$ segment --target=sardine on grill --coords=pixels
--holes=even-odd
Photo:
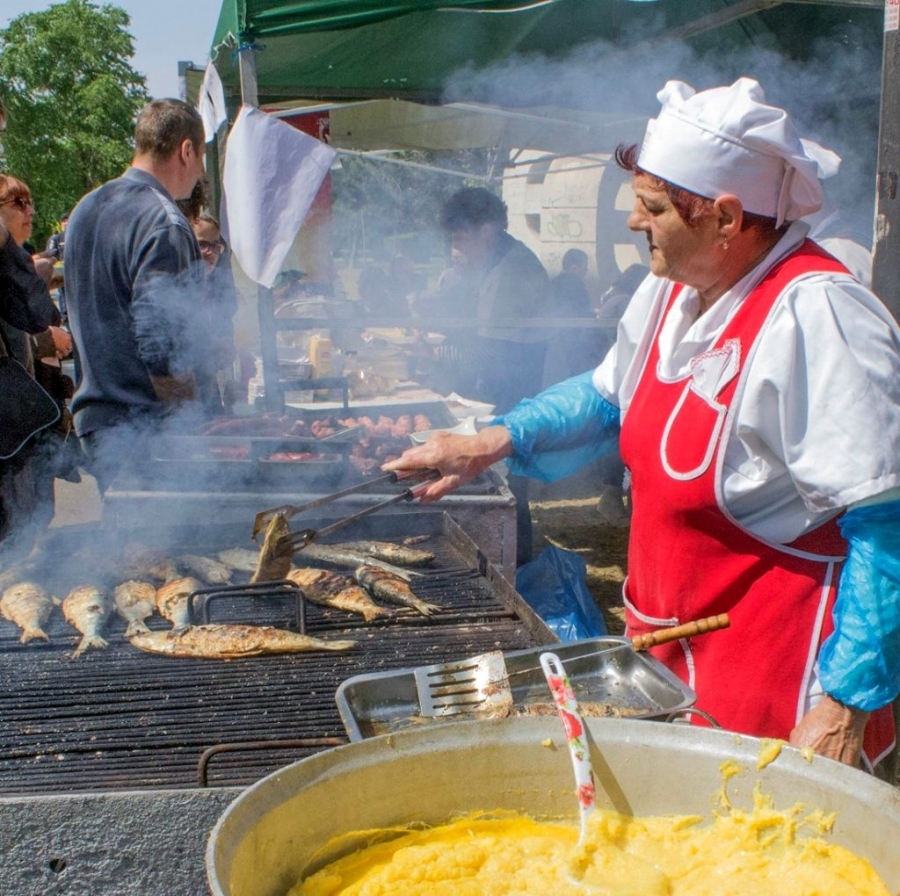
[[[263,545],[260,552],[258,564],[251,578],[250,583],[284,580],[291,568],[293,552],[293,546],[288,543],[283,543],[282,539],[290,533],[286,516],[282,513],[276,513],[267,525]]]
[[[194,577],[182,577],[166,583],[156,590],[156,607],[160,614],[171,621],[175,629],[190,625],[188,598],[191,593],[203,589],[205,585]]]
[[[260,549],[232,548],[234,549],[225,550],[218,552],[217,556],[219,561],[233,570],[248,572],[255,572],[259,563]]]
[[[364,565],[355,569],[355,576],[359,584],[367,590],[374,596],[392,603],[409,607],[426,616],[430,616],[441,609],[439,606],[426,602],[415,595],[405,580],[391,573],[376,567]]]
[[[262,655],[322,650],[335,651],[352,649],[356,642],[349,640],[339,640],[329,641],[274,627],[233,624],[210,624],[172,631],[155,631],[138,635],[131,639],[131,644],[148,652],[176,657],[219,659],[232,659]]]
[[[406,545],[383,541],[373,540],[361,540],[329,545],[330,547],[358,552],[385,562],[395,564],[402,567],[416,567],[425,566],[434,561],[435,557],[434,553]]]
[[[95,585],[81,585],[72,589],[63,601],[62,608],[65,619],[83,635],[82,639],[73,654],[73,658],[77,658],[90,647],[99,648],[106,648],[109,644],[101,634],[112,609],[112,600],[107,590]]]
[[[122,564],[120,568],[121,575],[126,578],[141,580],[151,579],[166,582],[172,581],[180,576],[181,572],[175,560],[167,555],[164,551],[150,547],[138,542],[129,542],[124,547],[122,553]]]
[[[222,584],[230,584],[232,576],[232,569],[224,563],[207,557],[189,554],[182,554],[177,559],[178,565],[186,572],[198,578],[211,585]]]
[[[287,578],[302,588],[305,598],[317,604],[361,615],[368,622],[380,617],[389,617],[394,615],[394,611],[374,603],[364,589],[349,577],[325,570],[310,568],[302,568],[289,571]]]
[[[50,641],[49,637],[43,628],[51,614],[54,604],[58,605],[59,601],[54,598],[39,585],[33,582],[20,582],[7,588],[0,599],[0,614],[23,630],[19,641],[24,644],[36,639]]]
[[[298,553],[299,559],[303,561],[311,560],[315,562],[322,562],[330,565],[347,567],[351,569],[361,565],[366,565],[385,570],[403,579],[408,580],[413,576],[419,576],[423,574],[410,570],[406,570],[383,561],[378,560],[360,551],[350,549],[340,545],[327,545],[313,542],[304,546]]]
[[[136,580],[128,580],[118,585],[114,591],[114,604],[118,613],[127,623],[124,637],[129,638],[138,633],[149,631],[144,620],[152,615],[156,609],[156,599],[157,589],[152,583]]]

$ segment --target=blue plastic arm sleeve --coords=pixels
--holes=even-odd
[[[618,444],[620,414],[618,409],[600,395],[593,383],[593,371],[588,371],[551,387],[533,398],[523,400],[506,414],[497,418],[494,423],[505,426],[510,433],[513,447],[510,468],[513,473],[549,481],[560,479],[573,473],[590,462],[611,452]]]
[[[900,691],[900,501],[853,508],[840,520],[841,532],[849,543],[848,556],[842,571],[834,611],[835,630],[823,644],[819,657],[819,677],[826,693],[848,706],[865,711],[875,710],[891,702]]]

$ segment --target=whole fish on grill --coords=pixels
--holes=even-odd
[[[305,561],[310,560],[336,566],[352,568],[363,565],[374,567],[394,574],[405,580],[409,580],[411,576],[418,576],[422,573],[406,570],[375,558],[361,552],[336,545],[328,545],[312,542],[303,547],[298,553],[299,558]]]
[[[359,584],[375,596],[392,603],[409,607],[426,616],[430,616],[442,608],[424,601],[414,594],[405,580],[387,571],[368,565],[362,565],[355,570],[355,576]]]
[[[177,560],[179,566],[186,572],[198,578],[211,585],[222,584],[230,584],[232,576],[232,569],[222,562],[203,556],[185,554],[179,556]]]
[[[176,630],[190,625],[190,617],[188,599],[190,593],[203,589],[205,585],[194,577],[182,577],[166,583],[156,590],[156,606],[160,614],[171,621]]]
[[[287,578],[302,588],[305,598],[317,604],[361,615],[367,623],[379,617],[389,617],[395,614],[393,610],[379,606],[373,602],[365,590],[350,578],[331,571],[311,568],[301,568],[290,571]]]
[[[82,639],[73,654],[73,658],[77,658],[90,647],[99,648],[106,648],[109,644],[102,635],[103,628],[112,610],[112,601],[107,590],[95,585],[81,585],[72,589],[63,601],[62,608],[65,619],[83,635]]]
[[[131,639],[131,644],[147,652],[176,657],[220,659],[232,659],[263,655],[322,650],[335,651],[352,649],[357,642],[349,640],[329,641],[274,627],[233,624],[210,624],[197,626],[181,630],[155,631],[138,635]]]
[[[175,560],[167,555],[161,550],[153,548],[138,542],[129,542],[124,547],[122,553],[122,564],[120,568],[121,577],[139,580],[153,579],[168,582],[181,577],[181,572]]]
[[[124,637],[129,638],[137,633],[150,631],[143,620],[152,615],[156,609],[156,601],[157,589],[152,583],[136,580],[128,580],[118,585],[114,591],[114,604],[118,613],[127,623]]]
[[[235,548],[218,552],[217,556],[219,561],[233,570],[248,572],[255,572],[259,562],[259,549]]]
[[[54,604],[58,605],[59,601],[54,598],[39,585],[33,582],[20,582],[7,588],[0,599],[0,614],[23,630],[19,641],[24,644],[37,638],[49,642],[50,638],[43,629],[52,611]]]
[[[412,547],[391,542],[372,540],[361,540],[330,545],[330,547],[358,552],[385,562],[390,563],[403,567],[416,567],[425,566],[434,561],[435,557],[434,553]]]
[[[284,580],[291,568],[292,562],[293,546],[282,541],[290,532],[286,516],[282,513],[277,513],[272,517],[267,526],[262,547],[259,556],[258,564],[250,580],[250,583]]]

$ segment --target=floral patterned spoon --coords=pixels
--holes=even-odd
[[[586,835],[588,817],[595,807],[595,785],[583,720],[578,711],[577,701],[569,678],[561,661],[557,655],[551,652],[545,652],[540,655],[540,662],[564,727],[576,780],[576,787],[580,812],[580,833],[579,844],[583,843]]]

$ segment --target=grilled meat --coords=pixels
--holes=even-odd
[[[224,563],[204,556],[185,554],[178,557],[178,563],[183,570],[211,585],[231,583],[232,569]]]
[[[73,658],[77,658],[90,647],[101,648],[108,646],[108,642],[102,637],[102,630],[112,610],[112,601],[108,592],[104,589],[94,585],[81,585],[71,590],[62,603],[62,608],[65,619],[83,635],[82,639],[73,654]]]
[[[23,645],[34,639],[51,640],[43,628],[51,613],[54,603],[59,603],[39,585],[33,582],[20,582],[7,588],[0,599],[0,614],[21,628],[23,632],[19,640]]]
[[[349,640],[326,641],[286,630],[265,626],[211,624],[193,627],[179,631],[155,631],[135,636],[131,641],[132,645],[148,652],[176,657],[230,659],[263,655],[320,650],[349,650],[357,643]]]
[[[358,552],[385,562],[390,563],[403,567],[418,567],[430,564],[436,558],[433,553],[405,545],[382,541],[372,540],[361,540],[330,545],[330,547]]]
[[[277,513],[272,518],[267,526],[262,548],[259,555],[258,565],[251,578],[250,583],[284,580],[291,568],[293,550],[292,545],[282,542],[283,538],[290,534],[286,516],[282,513]]]
[[[118,613],[127,623],[125,637],[129,638],[138,633],[150,631],[143,621],[154,613],[156,606],[156,597],[157,589],[151,583],[135,580],[128,580],[117,586],[114,592],[114,604]]]
[[[367,565],[362,565],[355,570],[355,575],[358,582],[373,595],[394,604],[410,607],[425,616],[429,616],[440,610],[439,606],[423,601],[414,594],[405,580],[391,573],[378,568]]]
[[[204,587],[203,583],[193,577],[182,577],[161,586],[156,592],[156,606],[160,614],[171,621],[175,630],[190,625],[188,598],[191,593]]]
[[[286,578],[302,588],[304,596],[309,600],[320,605],[362,615],[367,623],[377,618],[392,616],[395,611],[376,605],[366,592],[349,577],[325,570],[309,568],[293,569]]]
[[[219,561],[233,570],[248,572],[254,572],[258,566],[260,553],[258,549],[233,548],[229,550],[220,551],[217,555]]]
[[[390,572],[403,579],[407,580],[414,575],[421,575],[421,573],[413,572],[376,559],[360,551],[347,548],[342,545],[326,545],[313,542],[303,547],[299,552],[301,559],[325,563],[331,565],[353,568],[363,565],[370,566]]]

